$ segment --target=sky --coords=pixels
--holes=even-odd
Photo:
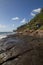
[[[3,32],[8,31],[6,32],[11,31],[17,29],[17,27],[18,27],[28,22],[29,21],[31,21],[29,20],[37,14],[35,13],[39,13],[41,9],[42,7],[43,9],[43,0],[0,0],[0,32]]]

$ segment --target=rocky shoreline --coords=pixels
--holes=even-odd
[[[4,37],[1,41],[0,39],[0,65],[43,65],[43,37],[37,36],[38,37],[28,35],[16,34],[12,34],[14,35],[10,35],[5,38]]]

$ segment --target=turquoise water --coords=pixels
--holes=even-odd
[[[13,32],[0,32],[0,35],[6,35],[11,33]]]

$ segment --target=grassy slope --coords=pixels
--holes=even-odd
[[[17,28],[17,31],[24,31],[26,29],[33,30],[31,29],[35,30],[39,29],[43,30],[43,8],[40,13],[35,16],[29,23],[21,26]],[[38,28],[37,26],[38,24]]]

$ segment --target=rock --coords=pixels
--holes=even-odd
[[[8,36],[7,38],[0,40],[0,65],[43,65],[43,38],[37,38],[30,36],[26,35],[28,36],[14,36],[16,37],[12,36]],[[40,62],[39,63],[39,61],[40,61]]]

